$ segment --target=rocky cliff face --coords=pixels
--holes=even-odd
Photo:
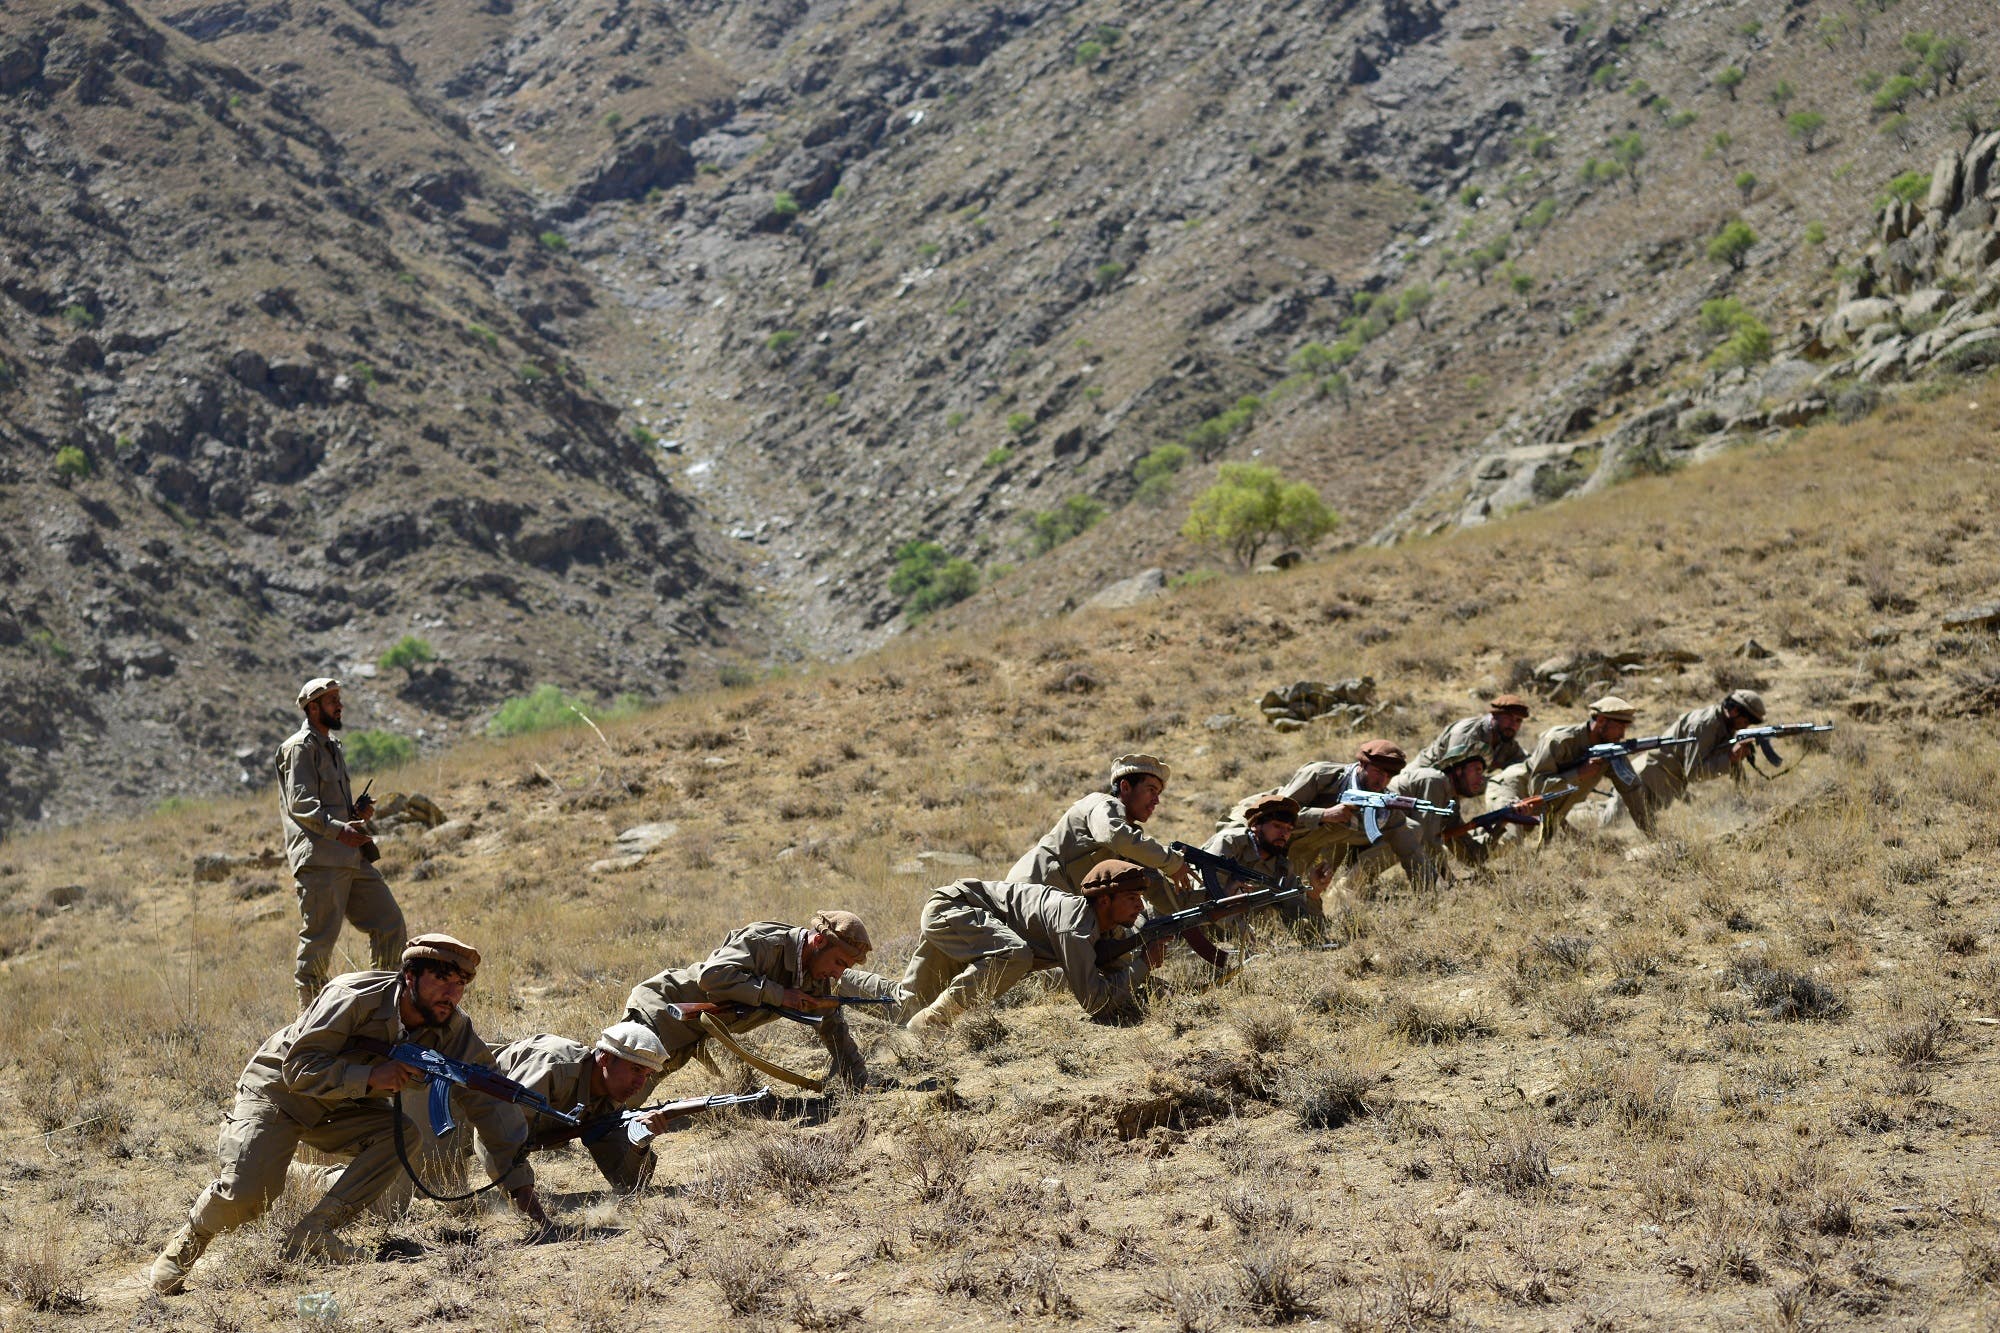
[[[1978,67],[1923,55],[1940,35],[1979,51],[2000,33],[1991,7],[1943,1],[1858,14],[1803,0],[1755,13],[1739,8],[1464,0],[1201,0],[1167,7],[1088,0],[698,0],[219,0],[39,1],[0,12],[0,356],[10,598],[0,652],[21,688],[4,732],[13,818],[226,783],[285,728],[294,676],[366,665],[404,632],[430,638],[445,662],[364,685],[358,721],[447,736],[533,684],[650,694],[708,674],[719,653],[791,659],[866,648],[904,626],[887,578],[897,546],[922,538],[980,566],[986,591],[943,618],[1057,613],[1139,569],[1183,573],[1205,557],[1177,536],[1188,503],[1222,460],[1255,458],[1311,480],[1348,519],[1340,541],[1472,522],[1803,419],[1984,331],[1981,153],[1957,145],[1991,102]],[[1879,223],[1875,194],[1951,143],[1957,183]],[[1703,306],[1724,299],[1765,326],[1769,343],[1723,368]],[[1135,464],[1181,439],[1195,456],[1142,491]],[[1106,517],[1055,549],[1034,521],[1060,511]],[[165,749],[186,782],[132,773],[126,753]],[[1706,248],[1735,219],[1752,240],[1720,261]],[[1871,103],[1892,73],[1910,84],[1893,116]]]

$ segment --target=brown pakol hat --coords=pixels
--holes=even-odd
[[[1243,818],[1246,825],[1253,827],[1267,820],[1276,819],[1296,824],[1300,807],[1297,801],[1275,792],[1254,796],[1244,807]]]
[[[1144,888],[1148,882],[1148,873],[1143,867],[1128,861],[1114,859],[1101,862],[1088,871],[1080,884],[1078,892],[1086,898],[1123,890],[1138,891]]]
[[[856,914],[841,909],[827,909],[815,913],[810,923],[810,929],[837,939],[846,947],[864,957],[871,951],[872,944],[866,928]]]
[[[1392,742],[1382,739],[1373,739],[1362,744],[1357,751],[1357,758],[1384,770],[1392,776],[1401,772],[1408,762],[1403,750]]]
[[[1751,689],[1735,689],[1725,697],[1725,703],[1733,703],[1749,716],[1755,722],[1760,724],[1764,721],[1766,712],[1765,705],[1760,693]]]
[[[428,933],[411,938],[400,957],[405,967],[418,960],[434,960],[456,967],[470,979],[475,976],[481,961],[481,954],[470,945],[445,933]]]
[[[1505,693],[1494,696],[1489,702],[1489,711],[1514,713],[1524,718],[1531,717],[1530,706],[1524,698],[1514,693]]]

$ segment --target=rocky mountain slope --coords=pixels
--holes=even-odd
[[[904,626],[887,578],[899,545],[927,539],[978,565],[985,590],[942,621],[1056,613],[1137,568],[1189,571],[1205,558],[1177,530],[1218,461],[1258,458],[1313,481],[1347,520],[1336,542],[1485,517],[1788,424],[1788,404],[1834,401],[1865,369],[1820,334],[1860,279],[1884,189],[1989,129],[1995,13],[1970,2],[1557,5],[1546,0],[1284,0],[1139,6],[1098,0],[481,3],[464,0],[134,0],[134,4],[12,5],[0,20],[0,114],[11,137],[1,334],[12,596],[0,641],[11,682],[6,819],[228,784],[281,731],[292,677],[367,664],[405,632],[432,640],[444,663],[360,685],[362,721],[434,739],[480,723],[499,700],[545,681],[596,693],[659,693],[729,657],[839,656]],[[1704,331],[1704,304],[1726,299],[1769,334],[1741,366],[1706,365],[1739,325]],[[166,743],[185,777],[135,776],[122,751]],[[1141,492],[1135,464],[1185,438],[1194,457]],[[1981,278],[1944,251],[1943,213],[1931,226],[1969,319]],[[1721,259],[1706,248],[1735,219],[1751,239]]]

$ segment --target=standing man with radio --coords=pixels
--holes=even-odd
[[[301,729],[281,743],[276,756],[281,816],[288,862],[295,878],[301,915],[295,974],[300,1011],[308,1008],[327,983],[335,943],[344,918],[369,936],[373,968],[393,971],[408,940],[403,914],[383,876],[374,868],[380,852],[363,825],[374,805],[365,795],[356,802],[341,743],[334,736],[342,727],[341,683],[328,677],[306,681],[296,699],[305,716]]]

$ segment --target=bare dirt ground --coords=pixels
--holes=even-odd
[[[459,750],[375,784],[431,794],[454,822],[385,843],[385,866],[416,930],[451,929],[488,955],[466,1007],[488,1039],[595,1031],[644,975],[703,954],[734,924],[846,905],[871,923],[881,971],[901,966],[924,894],[960,874],[997,875],[1121,750],[1150,749],[1177,766],[1155,832],[1198,841],[1233,800],[1360,739],[1326,724],[1280,735],[1255,710],[1268,686],[1367,673],[1381,684],[1377,730],[1414,749],[1487,690],[1524,685],[1544,658],[1586,647],[1636,655],[1621,685],[1650,733],[1735,684],[1763,687],[1775,718],[1833,718],[1840,729],[1776,782],[1708,783],[1645,846],[1615,834],[1508,859],[1433,896],[1392,877],[1336,910],[1337,947],[1311,951],[1274,939],[1236,982],[1203,990],[1183,953],[1148,1021],[1128,1031],[1085,1024],[1064,995],[1029,985],[939,1040],[857,1018],[883,1089],[767,1119],[717,1118],[664,1138],[655,1186],[618,1200],[573,1151],[537,1164],[566,1238],[529,1249],[512,1217],[424,1208],[372,1230],[422,1242],[421,1261],[330,1269],[282,1261],[275,1240],[300,1203],[214,1246],[183,1297],[159,1302],[137,1277],[212,1171],[215,1129],[247,1052],[290,1016],[290,890],[282,870],[243,865],[225,882],[193,883],[192,856],[277,849],[271,794],[9,842],[0,856],[0,1280],[5,1328],[976,1328],[1042,1324],[1203,1330],[1304,1320],[1351,1328],[1964,1327],[1994,1323],[2000,1275],[1993,1031],[2000,1015],[1992,904],[2000,654],[1991,628],[1945,628],[1945,613],[1992,596],[1999,383],[1954,382],[1863,421],[1441,539],[1193,589],[1136,610],[906,645],[846,667],[685,700],[617,726]],[[654,820],[679,830],[634,869],[592,873],[620,830]],[[709,1078],[693,1065],[665,1090],[697,1093]],[[332,1293],[332,1318],[299,1313],[313,1294]],[[1544,702],[1531,729],[1579,711]]]

